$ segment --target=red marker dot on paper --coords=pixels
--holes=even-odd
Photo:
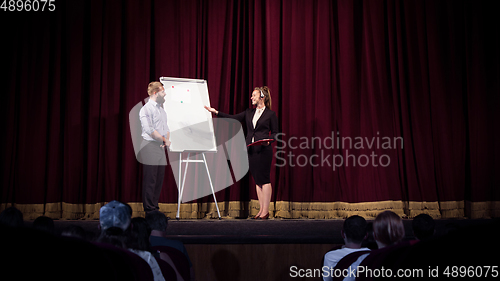
[[[174,88],[174,86],[171,87]]]

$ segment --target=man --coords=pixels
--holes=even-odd
[[[415,238],[419,241],[426,240],[430,238],[434,235],[435,231],[435,223],[433,218],[427,214],[419,214],[413,219],[412,224],[413,231]]]
[[[150,238],[151,246],[167,246],[176,249],[181,252],[185,255],[189,264],[190,270],[190,275],[194,278],[194,271],[187,251],[184,245],[181,241],[169,239],[165,237],[168,224],[168,220],[166,216],[162,212],[158,211],[154,211],[147,214],[145,218],[149,225],[151,229],[151,234]]]
[[[99,213],[99,227],[102,232],[112,227],[120,228],[122,231],[126,231],[129,228],[131,220],[132,211],[131,207],[127,204],[114,200],[101,207]]]
[[[101,233],[97,241],[101,243],[111,244],[119,248],[127,249],[141,258],[148,264],[151,269],[153,277],[155,281],[165,281],[165,280],[160,267],[157,261],[154,257],[151,252],[129,247],[137,244],[131,239],[136,238],[129,233],[134,227],[132,224],[132,210],[130,205],[114,200],[100,208],[100,218],[99,216],[100,223],[99,225]],[[140,229],[136,224],[135,228]],[[135,262],[132,258],[130,261]]]
[[[361,247],[362,242],[366,238],[367,234],[367,224],[365,219],[357,215],[355,215],[348,218],[344,221],[343,228],[341,231],[341,234],[345,244],[341,249],[331,251],[325,254],[324,258],[324,262],[323,266],[328,267],[328,271],[331,272],[330,269],[335,267],[340,260],[347,255],[354,252],[359,251],[369,251],[370,249]],[[332,276],[324,276],[322,280],[332,280]]]
[[[129,205],[123,203],[115,200],[114,200],[100,208],[99,215],[99,223],[98,227],[100,231],[99,237],[97,239],[98,242],[112,245],[121,248],[126,248],[126,239],[127,241],[126,233],[130,226],[132,210]]]
[[[16,208],[12,206],[11,206],[0,213],[0,226],[3,225],[10,227],[16,228],[20,228],[24,226],[23,215],[21,211],[20,211]]]
[[[167,115],[163,107],[166,93],[161,83],[157,81],[149,83],[147,91],[149,96],[149,100],[141,109],[139,114],[142,130],[142,136],[143,140],[139,154],[139,159],[143,166],[143,181],[142,185],[143,207],[146,213],[159,209],[158,203],[164,178],[166,162],[166,158],[164,150],[166,146],[170,146],[170,131],[167,124]]]

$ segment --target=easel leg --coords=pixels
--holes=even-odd
[[[219,219],[221,219],[220,212],[218,206],[218,205],[215,194],[212,182],[210,175],[210,174],[206,160],[205,155],[206,154],[202,153],[203,159],[207,173],[209,180],[210,185],[213,196],[217,211]]]
[[[182,159],[182,152],[180,152],[179,155],[179,171],[178,184],[179,182],[178,191],[178,207],[176,217],[176,219],[179,219],[180,211],[181,197],[182,199],[181,192],[182,188],[182,184],[180,184],[181,176],[181,171],[182,165],[181,167]]]
[[[186,162],[184,173],[181,189],[180,199],[181,197],[182,199],[183,193],[183,192],[185,185],[186,176],[188,168],[189,162],[190,153],[189,152],[187,158],[185,162]]]
[[[188,168],[189,163],[190,153],[188,153],[187,158],[184,162],[186,162],[183,179],[182,182],[180,190],[178,202],[178,206],[177,219],[179,219],[180,206],[182,197],[183,196],[183,192],[185,185],[186,176]],[[181,164],[179,164],[179,180],[180,182],[181,172]],[[182,163],[182,160],[180,155],[180,163]]]

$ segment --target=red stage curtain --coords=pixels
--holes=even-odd
[[[499,216],[500,208],[498,131],[500,100],[500,23],[492,3],[479,1],[152,1],[57,1],[55,12],[2,12],[3,53],[2,58],[4,103],[1,117],[7,128],[3,137],[0,204],[3,208],[13,203],[24,207],[25,212],[56,213],[63,217],[84,217],[92,205],[117,199],[126,202],[141,202],[141,166],[135,159],[129,128],[128,113],[135,104],[146,97],[146,85],[161,76],[207,79],[212,106],[226,113],[239,113],[250,106],[249,97],[254,86],[268,85],[271,90],[274,111],[278,114],[282,134],[275,146],[276,156],[272,170],[276,217],[333,217],[351,212],[377,213],[380,209],[395,208],[410,216],[424,212],[446,217],[468,216],[473,217]],[[239,202],[240,209],[249,208],[256,196],[252,178],[246,178],[216,195],[220,202]],[[178,193],[169,167],[160,201],[175,206]],[[80,207],[65,216],[64,203]],[[211,197],[198,202],[211,202]]]

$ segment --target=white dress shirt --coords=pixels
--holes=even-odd
[[[150,136],[155,130],[161,135],[167,139],[167,133],[170,132],[167,122],[167,115],[165,111],[161,105],[153,100],[149,99],[147,103],[142,107],[139,113],[139,117],[141,122],[142,132],[142,136],[144,140],[151,141],[156,141]]]
[[[256,108],[256,111],[252,120],[252,122],[255,129],[256,125],[256,124],[259,119],[266,108],[265,105],[264,107],[260,109]],[[256,141],[254,139],[254,138],[252,138],[252,142]]]

